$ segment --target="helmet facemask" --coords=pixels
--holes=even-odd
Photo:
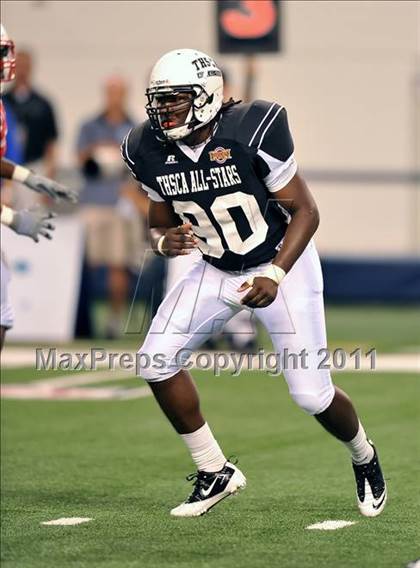
[[[15,78],[16,74],[15,47],[13,41],[2,35],[0,42],[0,71],[1,91],[2,95],[7,89],[7,87],[10,87]]]
[[[151,87],[146,90],[146,95],[148,102],[146,109],[152,128],[155,132],[158,138],[163,141],[173,141],[182,139],[209,122],[209,121],[204,122],[199,119],[200,112],[208,103],[212,101],[213,96],[209,96],[201,85],[184,85]],[[178,114],[183,111],[188,111],[184,121],[180,124],[169,125],[167,120],[170,115]],[[174,97],[183,93],[191,95],[191,99],[178,102],[174,101],[160,104],[159,99]]]

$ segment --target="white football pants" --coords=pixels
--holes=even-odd
[[[211,335],[220,332],[226,322],[239,311],[247,308],[241,305],[240,300],[250,291],[236,292],[240,285],[246,280],[263,272],[267,264],[239,272],[222,271],[203,261],[200,256],[190,267],[166,295],[153,320],[145,341],[138,354],[142,377],[149,382],[166,380],[176,374],[188,358],[191,351],[195,351]],[[280,284],[277,297],[269,307],[251,310],[267,329],[277,353],[299,354],[305,352],[304,365],[300,357],[297,365],[289,364],[283,371],[291,396],[297,404],[310,414],[322,413],[330,404],[334,395],[334,390],[329,370],[319,368],[322,358],[319,354],[319,350],[326,347],[326,336],[323,297],[323,283],[320,262],[314,243],[311,241],[301,256]]]
[[[239,349],[255,338],[257,334],[255,323],[255,319],[252,312],[246,309],[237,312],[231,319],[226,321],[223,331],[235,336],[235,346]],[[168,259],[167,264],[166,292],[167,294],[178,281],[191,267],[193,263],[202,257],[201,252],[195,248],[189,255],[181,255]]]

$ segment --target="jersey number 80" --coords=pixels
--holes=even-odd
[[[262,214],[255,196],[242,192],[235,193],[216,197],[210,209],[227,244],[228,250],[239,255],[245,255],[264,242],[268,231],[268,226]],[[204,254],[216,258],[221,258],[225,251],[221,239],[217,230],[213,225],[205,210],[193,201],[172,201],[176,213],[187,223],[191,221],[187,214],[193,215],[199,225],[193,223],[193,231],[199,241],[199,247]],[[252,233],[244,240],[240,237],[235,221],[228,209],[240,207],[248,222]]]

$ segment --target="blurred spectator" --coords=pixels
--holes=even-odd
[[[113,76],[106,81],[104,87],[104,108],[98,115],[83,123],[80,130],[77,144],[78,158],[85,180],[80,198],[81,214],[86,230],[86,247],[87,263],[90,268],[102,266],[107,267],[107,288],[110,310],[106,332],[107,337],[112,338],[119,336],[123,330],[123,321],[129,289],[129,267],[140,262],[140,256],[145,246],[138,204],[134,203],[134,181],[127,174],[127,170],[120,156],[120,144],[125,135],[134,125],[126,109],[128,89],[126,82],[121,77]]]
[[[22,50],[17,53],[16,62],[16,78],[15,83],[11,91],[5,95],[4,102],[11,108],[17,119],[19,125],[23,150],[23,163],[32,166],[36,164],[35,170],[41,171],[48,177],[55,177],[56,171],[56,144],[58,133],[54,110],[50,101],[36,90],[32,85],[33,58],[31,52],[26,50]]]

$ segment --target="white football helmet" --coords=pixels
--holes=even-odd
[[[179,49],[166,53],[155,65],[151,74],[149,87],[146,91],[148,102],[146,109],[152,127],[160,140],[178,140],[183,138],[207,124],[214,119],[222,106],[223,98],[223,80],[222,73],[212,58],[202,52],[191,49]],[[179,94],[180,93],[189,93],[193,96],[191,102],[185,107],[185,102],[171,109],[177,111],[189,108],[188,114],[183,124],[168,128],[162,127],[162,119],[165,112],[158,104],[159,97]]]
[[[4,26],[0,24],[1,31],[0,38],[0,88],[1,94],[4,94],[12,84],[15,78],[16,67],[14,42],[10,39]]]

